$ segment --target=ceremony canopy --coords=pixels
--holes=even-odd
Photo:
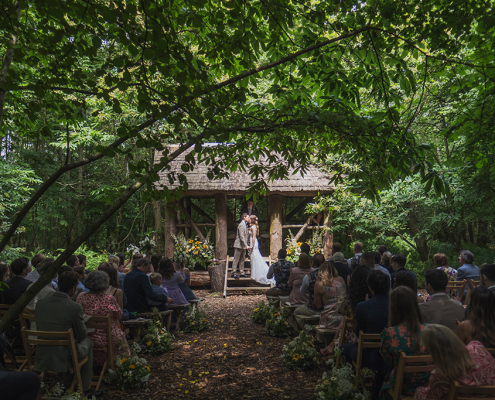
[[[187,221],[185,224],[178,224],[177,214],[174,210],[174,204],[167,204],[165,215],[165,256],[172,257],[174,249],[174,242],[171,235],[176,233],[180,227],[197,229],[198,226],[215,227],[216,247],[216,253],[215,257],[219,260],[225,260],[227,255],[228,241],[235,233],[238,217],[227,207],[227,198],[239,198],[245,196],[249,185],[252,181],[249,172],[238,171],[231,173],[229,178],[210,180],[207,176],[209,166],[197,162],[192,171],[184,172],[181,168],[186,156],[191,152],[192,148],[182,154],[170,163],[171,169],[159,171],[160,181],[156,184],[159,191],[161,187],[167,187],[172,190],[178,187],[178,183],[170,184],[168,177],[168,173],[183,174],[187,177],[188,189],[184,194],[182,204],[178,204]],[[319,194],[331,194],[335,188],[329,186],[329,176],[323,172],[316,166],[310,166],[304,176],[299,173],[293,175],[293,170],[289,169],[289,177],[285,180],[275,180],[268,183],[269,193],[269,231],[270,255],[272,260],[277,258],[278,250],[283,247],[283,228],[302,228],[304,225],[284,225],[315,196]],[[201,209],[188,200],[192,198],[215,198],[215,216],[209,216]],[[293,210],[284,210],[283,197],[298,197],[303,199]],[[190,215],[191,206],[199,213],[212,222],[207,224],[195,224]],[[332,238],[328,237],[325,241],[325,255],[330,250]],[[161,159],[161,152],[155,152],[155,164]],[[170,152],[175,151],[179,145],[171,145]],[[326,216],[324,220],[326,224],[331,224],[330,218]]]

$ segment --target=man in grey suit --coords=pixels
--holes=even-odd
[[[246,253],[246,250],[252,248],[249,244],[248,230],[246,225],[249,221],[250,217],[247,213],[242,213],[242,219],[238,226],[236,239],[234,245],[235,250],[234,254],[234,258],[232,266],[232,278],[243,278],[247,277],[244,273],[244,265]],[[238,265],[240,270],[240,276],[237,275],[237,269]]]
[[[456,320],[462,321],[464,318],[464,309],[462,304],[456,300],[450,299],[446,292],[446,287],[448,282],[448,278],[444,271],[437,269],[427,270],[425,274],[426,289],[432,298],[428,302],[419,304],[419,307],[424,318],[424,323],[430,323],[439,324],[447,327],[454,331],[457,329]]]
[[[35,318],[38,331],[64,332],[72,328],[75,340],[79,360],[88,357],[88,361],[81,366],[81,373],[84,395],[89,398],[101,396],[102,392],[91,389],[91,381],[93,373],[93,344],[87,335],[87,330],[84,322],[82,306],[70,299],[76,290],[78,283],[78,277],[76,273],[67,271],[60,274],[58,283],[59,291],[54,293],[49,297],[39,300],[35,309]],[[50,371],[64,374],[64,385],[69,388],[73,377],[68,372],[72,366],[69,347],[63,346],[46,346],[38,345],[35,354],[34,370],[39,372]]]

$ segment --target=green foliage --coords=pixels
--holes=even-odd
[[[64,400],[89,400],[81,391],[71,392],[68,390],[66,390],[63,384],[57,381],[53,386],[49,386],[47,383],[43,382],[41,384],[41,389],[42,397],[46,398]]]
[[[138,356],[138,354],[141,350],[140,345],[135,342],[131,348],[131,356],[120,359],[118,356],[115,362],[117,366],[115,370],[109,369],[104,381],[114,387],[121,390],[129,390],[142,388],[147,386],[151,375],[150,368],[146,360]]]
[[[14,260],[18,258],[26,256],[24,253],[26,249],[20,248],[13,248],[9,246],[6,246],[4,250],[0,253],[0,260],[5,263],[9,264]]]
[[[305,327],[296,338],[283,347],[283,354],[280,356],[285,366],[292,370],[306,371],[314,369],[320,364],[320,355],[316,350],[313,343],[313,338],[309,335],[309,331]]]
[[[321,380],[316,384],[314,398],[318,400],[334,400],[338,399],[353,400],[366,400],[371,398],[368,392],[361,393],[356,385],[355,372],[350,364],[346,364],[340,368],[333,366],[331,370],[324,372]]]
[[[252,315],[251,314],[251,319],[256,323],[260,324],[264,324],[270,319],[271,319],[274,314],[278,312],[277,310],[272,304],[261,301],[261,302],[257,303]]]
[[[182,331],[187,333],[200,332],[206,331],[210,328],[210,324],[208,321],[206,311],[208,306],[206,303],[203,307],[199,305],[193,304],[185,314],[181,321]]]
[[[276,337],[283,337],[292,336],[294,332],[293,328],[288,321],[288,312],[275,312],[271,318],[266,321],[265,330],[268,335]]]
[[[174,336],[165,329],[161,327],[160,315],[157,315],[154,319],[153,323],[149,324],[146,331],[144,335],[141,339],[139,343],[141,349],[141,353],[150,355],[154,356],[162,354],[166,352],[170,352],[173,348],[173,344]]]

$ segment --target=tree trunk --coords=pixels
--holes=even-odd
[[[215,254],[217,260],[226,260],[227,255],[228,251],[227,234],[227,225],[228,227],[227,218],[227,210],[228,212],[227,203],[227,196],[224,194],[215,194],[215,215],[216,219],[215,236],[216,241]],[[219,263],[224,266],[225,262]]]
[[[416,245],[416,249],[422,261],[424,262],[428,261],[430,257],[429,258],[430,253],[427,241],[423,234],[419,235],[419,229],[418,225],[419,223],[418,218],[415,212],[411,210],[409,214],[408,225],[410,232],[411,237],[415,239],[414,240]]]
[[[210,277],[211,287],[212,292],[223,292],[224,286],[224,280],[225,266],[218,264],[216,265],[212,265],[208,266],[208,272]]]
[[[332,255],[333,237],[333,233],[326,231],[323,236],[324,244],[323,248],[325,260],[329,259]],[[324,218],[323,225],[328,228],[332,228],[332,213],[325,210],[324,214]]]
[[[172,258],[174,254],[174,249],[175,241],[172,236],[177,234],[176,227],[176,212],[172,203],[167,203],[165,209],[165,241],[164,245],[165,249],[165,257]]]
[[[280,195],[270,195],[269,199],[270,219],[270,255],[272,260],[276,260],[278,258],[278,254],[279,250],[283,248],[283,220],[282,222],[283,214],[283,197]]]
[[[156,244],[157,251],[162,254],[163,250],[164,250],[163,235],[162,219],[161,210],[162,204],[161,200],[153,200],[153,204],[154,226],[154,232],[153,239]]]

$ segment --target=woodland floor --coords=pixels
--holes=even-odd
[[[108,400],[112,398],[129,399],[179,399],[186,398],[219,399],[312,399],[316,382],[320,379],[324,370],[323,364],[319,369],[309,372],[291,371],[285,367],[279,357],[286,339],[272,337],[265,334],[264,325],[252,323],[250,316],[257,302],[265,299],[265,295],[229,295],[225,300],[221,294],[212,294],[207,291],[195,291],[196,296],[206,298],[208,319],[213,324],[207,332],[175,334],[175,346],[173,351],[156,357],[146,357],[152,369],[153,374],[147,389],[123,392],[104,387],[105,394],[103,399]]]

